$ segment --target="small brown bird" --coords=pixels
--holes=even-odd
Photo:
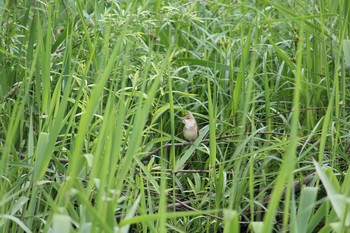
[[[183,134],[185,139],[191,142],[194,142],[197,138],[199,136],[199,132],[198,127],[194,118],[192,115],[193,114],[189,114],[185,116],[182,121],[185,125],[183,129]]]

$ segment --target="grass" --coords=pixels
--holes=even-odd
[[[350,15],[347,1],[217,1],[33,1],[0,2],[0,161],[0,229],[4,232],[305,232],[348,232],[350,227],[349,182],[350,127],[349,120]],[[183,140],[181,119],[188,111],[194,115],[201,129],[199,138],[192,144]]]

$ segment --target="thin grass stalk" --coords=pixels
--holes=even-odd
[[[175,144],[175,119],[174,106],[173,87],[173,83],[170,68],[171,62],[175,52],[176,51],[169,47],[169,51],[173,51],[169,55],[169,61],[166,65],[167,72],[167,80],[169,96],[169,106],[170,120],[171,140],[171,144],[169,157],[172,164],[172,169],[175,170],[176,158],[174,142]],[[161,167],[163,171],[161,174],[160,191],[161,189],[160,198],[160,207],[159,212],[161,215],[159,222],[159,226],[158,228],[160,232],[166,232],[166,223],[165,214],[167,210],[166,204],[167,196],[166,190],[167,184],[164,169],[167,168],[164,162],[163,155],[161,161]],[[176,176],[173,172],[172,183],[173,190],[172,195],[173,199],[172,200],[173,203],[176,203],[176,184],[175,182]],[[156,6],[157,12],[159,9],[159,3],[157,0]]]
[[[295,162],[296,150],[298,143],[298,124],[299,118],[301,83],[303,73],[302,72],[302,56],[303,36],[304,24],[302,23],[298,26],[300,27],[299,34],[298,52],[297,57],[297,67],[295,77],[293,107],[292,125],[291,129],[290,144],[286,151],[287,151],[283,159],[282,165],[279,171],[274,189],[273,189],[271,197],[266,214],[264,218],[264,224],[262,232],[272,232],[272,227],[274,223],[274,218],[280,201],[284,186],[287,182],[287,189],[291,190],[290,187],[291,183],[289,178],[293,173]],[[286,205],[287,210],[290,209]]]

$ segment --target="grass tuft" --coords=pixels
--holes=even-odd
[[[328,1],[167,1],[19,1],[0,1],[0,228],[5,232],[244,232],[345,232],[349,227],[349,173],[350,155],[349,83],[350,51],[348,1],[342,0],[335,3]],[[200,128],[199,138],[191,144],[183,139],[181,118],[188,112],[192,113]]]

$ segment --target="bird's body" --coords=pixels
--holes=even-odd
[[[184,116],[183,120],[182,120],[185,125],[183,129],[183,134],[186,140],[190,141],[191,142],[195,141],[199,135],[199,132],[198,127],[194,118],[191,114]]]

